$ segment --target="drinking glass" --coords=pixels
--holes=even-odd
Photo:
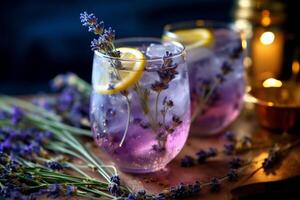
[[[231,123],[238,115],[242,107],[245,86],[243,68],[243,47],[242,49],[240,34],[236,31],[228,24],[198,20],[196,21],[184,22],[166,25],[164,29],[163,41],[176,41],[180,42],[186,46],[191,98],[192,114],[192,119],[191,132],[200,135],[213,135],[218,133]]]
[[[95,50],[94,54],[92,78],[93,91],[91,97],[91,106],[90,113],[92,129],[95,141],[105,154],[107,154],[112,160],[122,171],[134,173],[144,173],[156,171],[165,167],[180,151],[183,147],[188,135],[190,124],[190,98],[188,76],[184,46],[177,42],[163,42],[159,39],[149,38],[130,38],[124,39],[116,40],[114,44],[117,49],[124,48],[133,55],[123,55],[121,50],[121,58],[107,56]],[[116,91],[116,88],[122,88],[122,91]],[[120,79],[116,78],[119,73]],[[139,55],[139,58],[133,56]]]

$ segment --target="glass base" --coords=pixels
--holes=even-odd
[[[161,166],[161,167],[152,168],[148,169],[144,169],[138,168],[140,169],[128,168],[119,168],[121,171],[126,173],[141,174],[152,173],[156,172],[165,168],[165,166]]]

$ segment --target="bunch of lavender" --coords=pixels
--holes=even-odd
[[[32,103],[47,110],[52,113],[55,113],[63,122],[73,126],[83,128],[87,128],[90,126],[89,113],[89,100],[91,89],[91,85],[78,77],[78,76],[72,73],[68,73],[57,75],[51,82],[51,88],[58,94],[53,98],[49,98],[49,96],[43,97],[39,97],[32,100]]]
[[[91,135],[89,131],[69,126],[61,122],[59,116],[49,112],[47,110],[25,101],[6,96],[0,96],[0,145],[1,149],[0,153],[6,156],[0,158],[2,163],[1,170],[1,177],[7,177],[1,180],[1,195],[10,197],[14,200],[14,194],[16,191],[8,188],[18,188],[17,192],[21,192],[24,195],[40,194],[39,189],[50,191],[49,187],[55,184],[60,184],[65,192],[73,194],[72,189],[76,189],[78,196],[92,197],[95,196],[105,196],[110,198],[114,198],[108,191],[109,185],[112,181],[110,177],[117,173],[113,166],[105,166],[101,160],[87,150],[77,136],[86,135]],[[97,181],[84,172],[82,169],[88,166],[92,166],[101,176],[106,181]],[[86,165],[82,166],[71,163],[68,156],[79,159]],[[74,176],[66,174],[70,168],[80,176]],[[119,187],[122,195],[128,193],[127,188]],[[62,157],[52,157],[56,154],[64,155]],[[29,174],[28,183],[23,180]],[[13,165],[7,165],[10,160]],[[13,182],[6,181],[9,179],[13,180]],[[35,181],[34,177],[38,178]],[[49,179],[49,182],[44,182]]]
[[[18,200],[33,200],[38,198],[41,196],[45,196],[49,198],[56,198],[59,196],[77,196],[91,199],[103,196],[112,199],[115,197],[105,192],[108,185],[108,183],[87,177],[79,176],[73,176],[41,166],[29,161],[21,161],[8,154],[0,152],[0,169],[1,173],[0,186],[0,197],[7,199]]]

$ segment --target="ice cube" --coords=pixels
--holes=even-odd
[[[168,42],[164,43],[164,46],[167,52],[168,51],[170,53],[174,54],[172,55],[180,53],[181,49],[182,50],[181,48],[177,46],[172,43]]]
[[[161,58],[165,55],[166,51],[166,47],[164,45],[158,44],[149,44],[151,45],[147,48],[146,55],[150,58]]]

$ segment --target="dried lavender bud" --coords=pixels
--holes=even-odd
[[[217,154],[217,149],[215,148],[210,147],[207,152],[207,156],[210,157],[215,157]]]
[[[188,196],[188,188],[185,184],[181,183],[177,186],[177,196],[181,198],[184,198]]]
[[[263,169],[266,171],[270,170],[278,163],[280,156],[280,148],[277,146],[274,147],[270,149],[270,150],[267,158],[265,158],[262,164]]]
[[[98,24],[97,19],[93,13],[89,14],[86,12],[84,12],[80,14],[80,20],[83,26],[87,26],[89,32],[94,32],[94,34],[99,35],[101,35],[103,33],[103,29],[104,23],[102,21],[99,23]]]
[[[63,165],[58,162],[54,161],[49,161],[45,163],[45,165],[46,167],[51,169],[54,170],[60,170],[64,169]]]
[[[125,199],[126,200],[139,200],[134,193],[130,193]]]
[[[233,71],[232,67],[230,66],[228,62],[224,62],[221,68],[223,74],[226,75],[231,72]]]
[[[53,184],[49,186],[47,190],[47,194],[48,192],[47,197],[49,197],[56,198],[60,196],[60,194],[61,188],[59,184]]]
[[[166,150],[164,146],[157,144],[156,144],[152,146],[152,149],[155,151],[160,152],[164,152]]]
[[[136,198],[137,196],[138,200],[145,200],[146,198],[146,191],[145,190],[141,190],[136,193]]]
[[[166,198],[164,194],[162,193],[159,194],[153,197],[153,200],[166,200]]]
[[[220,187],[221,187],[219,179],[215,177],[213,177],[210,181],[210,191],[213,192],[219,192],[220,191]]]
[[[234,169],[230,169],[228,173],[227,172],[228,181],[233,182],[238,180],[238,175],[236,170]]]
[[[8,113],[4,112],[5,111],[0,110],[0,120],[3,120],[8,118]]]
[[[72,185],[67,185],[66,188],[66,194],[67,196],[71,196],[75,195],[77,191],[77,187],[76,187]]]
[[[114,196],[120,196],[122,192],[121,191],[119,184],[117,184],[113,182],[111,183],[110,183],[108,187],[108,191]]]
[[[118,184],[116,185],[120,185],[120,177],[118,175],[114,175],[110,177],[110,181],[113,183]]]
[[[223,74],[217,74],[216,76],[217,82],[218,80],[221,84],[222,83],[226,81],[226,79]]]
[[[199,181],[195,181],[195,183],[193,185],[193,194],[196,194],[201,192],[201,185]]]
[[[200,150],[195,154],[197,155],[197,159],[198,163],[202,163],[206,162],[207,156],[208,158],[206,151],[202,150]]]
[[[12,109],[11,120],[13,125],[17,125],[22,119],[24,114],[24,111],[20,108],[16,106],[15,105]]]
[[[227,155],[233,155],[235,151],[235,145],[231,143],[227,144],[224,144],[224,153]]]
[[[190,156],[187,155],[183,157],[181,161],[181,166],[184,167],[190,167],[194,166],[194,159]]]
[[[166,84],[162,82],[157,81],[151,85],[151,89],[156,92],[160,92],[168,88],[168,84],[167,86]]]
[[[231,131],[226,131],[224,135],[224,138],[229,142],[235,142],[236,140],[235,133]]]
[[[237,169],[241,167],[242,165],[242,160],[239,158],[233,158],[229,163],[229,167],[232,169]]]

